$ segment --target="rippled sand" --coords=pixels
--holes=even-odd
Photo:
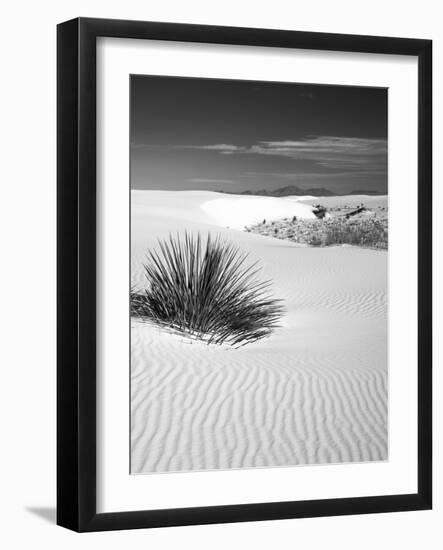
[[[309,248],[220,226],[220,215],[215,219],[205,204],[221,196],[208,192],[136,192],[132,193],[132,283],[144,285],[142,266],[146,249],[170,232],[183,230],[222,233],[233,240],[263,265],[263,277],[274,280],[274,295],[285,300],[287,311],[279,329],[266,339],[236,350],[226,346],[209,346],[132,319],[131,327],[131,472],[137,473],[282,466],[379,460],[387,460],[387,252],[348,247]]]

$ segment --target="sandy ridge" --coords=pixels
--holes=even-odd
[[[279,329],[269,338],[237,350],[195,342],[144,323],[132,320],[131,340],[131,472],[136,473],[264,467],[387,460],[387,296],[386,292],[387,252],[344,247],[323,249],[301,248],[293,244],[224,227],[201,206],[218,194],[196,191],[182,196],[159,192],[136,192],[133,197],[132,246],[132,280],[143,286],[142,264],[146,247],[155,246],[157,236],[167,236],[171,230],[209,231],[224,234],[250,253],[251,262],[258,258],[263,266],[263,277],[273,279],[275,295],[285,300],[287,311]]]

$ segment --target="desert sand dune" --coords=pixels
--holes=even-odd
[[[142,267],[146,250],[171,232],[188,230],[223,234],[249,253],[251,261],[259,260],[263,267],[262,276],[273,281],[273,294],[285,301],[286,312],[279,327],[270,337],[238,349],[222,346],[209,346],[137,320],[131,319],[131,473],[285,466],[308,464],[387,460],[387,252],[349,247],[311,248],[234,229],[248,224],[248,203],[257,197],[226,196],[209,192],[132,191],[132,283],[141,289],[145,284]],[[272,214],[294,205],[293,200],[259,197],[260,201],[250,209],[251,215],[272,219]],[[245,223],[239,218],[243,211]]]
[[[295,216],[306,219],[317,219],[309,205],[301,203],[296,204],[283,198],[252,196],[243,197],[235,195],[226,197],[212,199],[202,204],[203,211],[207,213],[217,225],[227,226],[233,228],[243,229],[245,225],[258,223],[265,219],[275,219]]]

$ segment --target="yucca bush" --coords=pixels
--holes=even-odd
[[[144,269],[147,285],[143,291],[131,290],[131,312],[134,316],[215,344],[226,343],[235,346],[241,346],[268,336],[276,326],[283,312],[282,300],[274,299],[269,292],[270,281],[260,281],[257,277],[259,270],[258,264],[248,265],[248,255],[240,251],[238,247],[220,238],[209,235],[205,238],[198,234],[186,233],[182,236],[170,235],[168,239],[158,241],[158,248],[148,252]]]
[[[341,216],[332,218],[295,220],[286,218],[270,224],[258,224],[246,227],[246,231],[287,240],[315,247],[320,247],[347,244],[362,247],[387,250],[388,246],[388,218],[353,218],[347,219]]]

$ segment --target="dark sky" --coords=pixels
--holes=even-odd
[[[283,83],[148,76],[131,76],[131,188],[176,190],[197,189],[236,191],[266,189],[270,190],[289,185],[295,185],[303,189],[324,187],[338,194],[362,190],[387,192],[387,89]]]

